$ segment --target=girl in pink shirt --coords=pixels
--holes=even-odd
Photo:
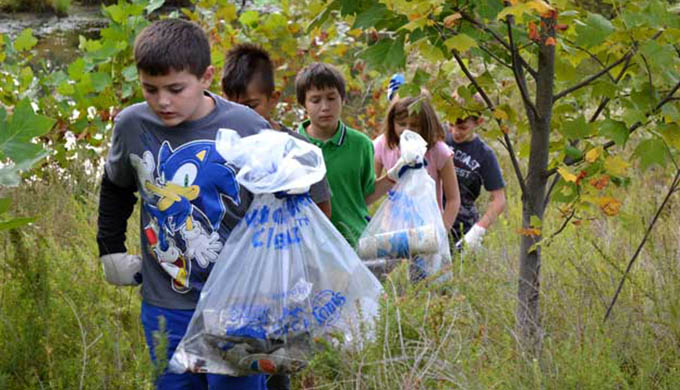
[[[404,129],[409,129],[420,134],[429,146],[425,156],[428,174],[435,180],[438,204],[443,213],[443,218],[447,231],[451,228],[456,218],[460,204],[460,197],[457,179],[452,157],[453,153],[444,142],[444,130],[426,96],[422,95],[416,98],[410,97],[395,99],[390,106],[387,116],[383,133],[373,141],[375,152],[375,168],[376,176],[379,177],[383,169],[388,170],[395,165],[400,156],[399,143],[399,138]],[[442,192],[446,199],[446,205],[442,207],[443,201]],[[412,112],[409,116],[409,108]]]

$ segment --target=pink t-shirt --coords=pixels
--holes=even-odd
[[[428,173],[435,180],[437,194],[437,198],[440,209],[443,209],[442,181],[439,175],[439,171],[443,168],[446,162],[452,158],[453,154],[452,150],[442,141],[438,141],[426,151],[425,158],[428,162],[427,169]],[[373,142],[375,152],[374,156],[375,162],[380,162],[386,171],[393,167],[399,158],[400,154],[399,148],[390,149],[387,144],[387,140],[384,134],[380,134]]]

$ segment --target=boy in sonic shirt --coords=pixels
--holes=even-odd
[[[231,230],[243,217],[252,199],[252,194],[240,187],[235,178],[236,170],[216,151],[215,140],[219,128],[232,128],[244,137],[270,127],[268,123],[256,113],[246,107],[229,102],[207,91],[215,70],[210,64],[210,49],[207,36],[197,24],[177,19],[166,19],[154,23],[142,30],[135,40],[134,54],[145,101],[126,108],[116,117],[111,145],[101,184],[97,241],[106,280],[114,285],[135,285],[141,283],[143,275],[141,319],[152,360],[157,361],[158,354],[164,354],[169,360],[188,327],[202,288]],[[174,374],[164,372],[156,381],[157,389],[265,389],[265,375],[239,377],[194,373]],[[126,253],[125,241],[126,224],[136,202],[135,191],[141,198],[141,256]],[[156,351],[155,335],[162,327],[167,337],[168,351]]]

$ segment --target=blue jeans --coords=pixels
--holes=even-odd
[[[169,373],[165,371],[157,380],[156,385],[158,390],[201,390],[205,389],[214,390],[266,390],[265,375],[256,375],[240,377],[234,377],[225,375],[188,373],[180,374]],[[167,337],[167,360],[169,361],[187,329],[193,314],[193,310],[184,310],[168,309],[154,306],[142,301],[141,318],[144,329],[146,341],[149,348],[152,361],[156,362],[156,354],[153,333],[159,330],[159,318],[163,317],[165,321],[165,330]]]

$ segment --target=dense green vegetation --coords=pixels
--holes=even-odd
[[[499,153],[508,184],[508,210],[485,239],[485,251],[455,263],[453,280],[442,287],[409,286],[400,268],[385,283],[386,296],[375,341],[354,350],[329,349],[319,355],[307,370],[294,377],[295,385],[313,388],[673,388],[680,380],[680,267],[677,199],[671,195],[630,273],[608,321],[602,321],[621,278],[665,196],[676,170],[680,136],[677,90],[680,79],[679,21],[666,1],[603,2],[602,8],[583,10],[579,1],[552,1],[560,15],[550,13],[544,1],[477,1],[396,0],[355,2],[348,0],[260,1],[280,12],[252,11],[226,0],[201,0],[191,10],[173,11],[200,23],[211,36],[214,64],[221,69],[224,52],[237,41],[252,41],[270,50],[277,64],[277,86],[285,94],[278,114],[289,125],[300,119],[291,83],[303,65],[316,60],[337,64],[348,80],[349,100],[342,114],[346,122],[375,136],[387,103],[383,92],[392,71],[407,69],[407,82],[400,93],[407,94],[428,87],[443,118],[454,119],[464,108],[449,98],[454,89],[468,101],[474,91],[463,67],[489,95],[484,135]],[[14,39],[0,35],[0,206],[0,351],[0,388],[105,388],[116,389],[151,388],[154,372],[149,362],[139,318],[138,290],[107,286],[98,264],[95,237],[98,174],[110,132],[112,117],[122,108],[141,99],[130,49],[135,35],[154,18],[163,2],[134,0],[101,7],[110,22],[98,39],[80,38],[81,57],[62,67],[53,67],[35,57],[36,37],[27,29]],[[531,105],[540,91],[530,72],[539,71],[544,52],[554,50],[554,83],[556,95],[599,74],[553,106],[545,174],[556,178],[545,212],[533,219],[526,215],[524,179],[534,150]],[[517,323],[519,257],[540,247],[542,259],[540,279],[539,349],[527,349]],[[506,37],[511,18],[517,54],[528,61],[518,76],[512,67],[519,60],[494,36]],[[128,249],[137,250],[137,214],[129,222]],[[519,247],[529,237],[532,247]],[[523,78],[529,87],[516,88]]]

